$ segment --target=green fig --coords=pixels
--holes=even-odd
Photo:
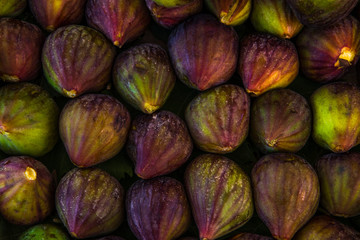
[[[194,1],[197,1],[195,0],[153,0],[155,3],[159,5],[164,7],[171,8],[182,6],[186,4],[188,4]]]
[[[25,0],[0,0],[0,17],[14,17],[19,15],[25,10],[27,3],[27,1]]]
[[[19,238],[18,240],[69,240],[69,239],[67,235],[59,226],[52,224],[38,224],[25,231]]]

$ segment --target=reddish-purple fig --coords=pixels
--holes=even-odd
[[[256,234],[250,233],[241,233],[237,235],[236,235],[233,237],[228,240],[273,240],[273,238],[269,237]]]
[[[27,2],[26,0],[0,0],[0,17],[15,17],[21,14],[24,10],[26,8]]]

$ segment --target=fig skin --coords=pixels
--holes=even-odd
[[[115,49],[109,41],[99,32],[89,27],[77,25],[69,25],[58,29],[48,36],[45,42],[42,54],[42,61],[44,74],[49,84],[59,93],[66,97],[73,98],[89,92],[97,92],[104,88],[111,76],[111,72],[114,58],[116,53]]]
[[[170,60],[165,49],[156,44],[144,43],[145,44],[138,45],[124,51],[119,54],[115,61],[113,69],[113,80],[115,88],[120,94],[130,105],[144,113],[151,114],[163,106],[174,87],[176,80],[176,76],[172,68]]]
[[[25,0],[0,0],[0,17],[15,17],[19,15],[25,10],[27,3],[27,1]]]
[[[60,137],[63,142],[72,163],[78,167],[90,167],[105,161],[113,157],[120,152],[126,141],[131,122],[130,115],[124,105],[115,98],[104,94],[87,94],[75,99],[69,101],[62,110],[59,121],[59,127]]]
[[[257,235],[259,234],[247,233],[241,233],[229,239],[230,240],[273,240],[273,238],[265,236]]]
[[[0,79],[6,82],[14,82],[29,81],[34,79],[41,73],[41,52],[45,37],[39,27],[24,21],[12,18],[1,18],[0,23]]]
[[[191,215],[190,208],[183,185],[175,179],[164,176],[146,180],[138,180],[128,190],[126,198],[126,203],[127,219],[130,228],[138,240],[170,240],[175,239],[185,233],[191,221]]]
[[[253,33],[242,39],[240,47],[240,53],[238,67],[237,71],[241,78],[245,89],[251,96],[258,96],[269,90],[279,88],[284,88],[294,81],[298,74],[299,68],[299,60],[295,46],[291,41],[273,36],[269,34],[261,33]]]
[[[190,102],[185,111],[185,119],[191,135],[197,147],[204,151],[222,154],[232,152],[242,144],[248,135],[249,128],[250,106],[250,98],[243,88],[235,85],[226,84],[208,90],[199,94]]]
[[[127,42],[131,41],[138,37],[144,33],[151,20],[150,14],[146,6],[142,0],[104,0],[100,1],[96,0],[89,0],[86,5],[86,20],[88,25],[102,32],[116,46],[120,48]]]
[[[56,190],[55,202],[58,215],[72,237],[80,239],[100,236],[112,232],[120,226],[124,219],[124,190],[121,184],[113,177],[103,170],[96,168],[88,168],[82,169],[78,168],[74,168],[67,173],[61,180]]]
[[[319,181],[316,173],[309,163],[302,158],[292,153],[273,153],[264,156],[257,162],[253,168],[251,173],[253,186],[255,205],[258,216],[265,224],[269,229],[274,238],[284,240],[290,240],[293,236],[315,213],[318,206],[320,195]]]
[[[252,217],[254,208],[253,203],[250,179],[242,169],[233,161],[223,156],[212,154],[203,154],[194,159],[188,166],[185,172],[184,180],[187,193],[192,210],[193,216],[199,231],[199,238],[203,240],[212,240],[217,239],[237,229],[243,225]]]
[[[69,239],[66,233],[62,231],[62,230],[59,226],[52,224],[39,224],[32,227],[27,230],[20,236],[18,240],[33,240],[37,239],[42,240],[69,240]]]
[[[336,153],[346,152],[360,143],[360,127],[358,123],[360,118],[360,89],[355,85],[345,82],[336,82],[322,86],[313,92],[310,98],[310,102],[313,115],[313,119],[312,136],[315,142],[322,147],[330,150]]]
[[[6,85],[0,88],[0,149],[7,154],[12,155],[27,155],[35,157],[43,156],[53,149],[58,139],[58,125],[59,109],[56,103],[44,89],[37,85],[29,83],[18,83]]]
[[[264,153],[271,152],[296,152],[303,148],[311,134],[312,115],[311,114],[310,106],[305,98],[299,94],[289,89],[276,89],[265,93],[256,99],[251,106],[250,123],[250,137],[256,147]]]
[[[29,6],[31,11],[33,15],[37,21],[46,31],[51,32],[55,30],[60,27],[72,24],[76,24],[80,23],[83,17],[86,0],[29,0]]]
[[[168,47],[171,60],[178,78],[189,87],[202,91],[221,84],[229,80],[235,71],[238,57],[238,38],[237,34],[233,28],[222,24],[213,16],[206,14],[199,14],[189,18],[175,28],[169,36]]]
[[[50,215],[54,208],[54,203],[55,183],[51,174],[48,170],[42,163],[31,157],[25,156],[11,156],[0,161],[0,212],[5,219],[12,224],[25,225],[31,225],[40,222]]]
[[[360,170],[360,153],[355,153],[350,153],[336,154],[334,153],[325,155],[320,158],[316,164],[316,169],[319,177],[321,193],[320,204],[324,208],[332,215],[340,217],[351,217],[360,215],[360,178],[359,174]]]
[[[301,69],[304,75],[316,82],[325,83],[339,79],[345,74],[352,65],[356,65],[360,55],[360,22],[351,16],[350,16],[332,25],[320,29],[306,28],[299,35],[296,42],[300,60]]]
[[[190,4],[192,2],[197,0],[154,0],[154,1],[157,5],[169,8],[171,8],[183,6],[186,4]]]

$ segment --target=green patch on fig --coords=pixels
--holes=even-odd
[[[169,8],[177,7],[182,6],[186,4],[188,4],[196,0],[153,0],[155,3],[161,6],[163,6]]]
[[[0,0],[0,17],[15,17],[19,15],[25,10],[27,3],[27,1],[25,0]]]
[[[18,240],[69,240],[69,238],[65,232],[58,226],[53,224],[38,224],[25,231],[19,238]]]

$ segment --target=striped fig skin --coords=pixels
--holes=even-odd
[[[250,123],[250,137],[258,149],[260,149],[263,153],[270,152],[297,152],[305,145],[311,133],[312,117],[310,107],[306,99],[298,93],[288,89],[276,89],[265,93],[256,99],[251,106]]]
[[[136,118],[132,123],[127,143],[127,151],[129,156],[135,164],[135,174],[141,178],[147,179],[162,175],[164,175],[174,171],[187,161],[192,151],[193,147],[191,138],[185,123],[180,117],[171,112],[162,110],[149,115],[142,115]]]
[[[32,227],[25,231],[18,239],[19,240],[70,240],[67,235],[62,229],[63,228],[58,225],[45,223],[43,224],[39,224]]]
[[[144,33],[151,20],[150,14],[143,0],[104,0],[100,1],[96,0],[89,0],[86,5],[86,20],[88,25],[100,31],[105,34],[107,38],[111,40],[114,45],[121,48],[125,43],[133,40]]]
[[[191,215],[190,208],[183,185],[175,179],[163,176],[147,180],[138,180],[128,190],[126,198],[126,204],[127,220],[130,228],[138,240],[170,240],[175,239],[183,234],[187,229],[190,223]]]
[[[29,0],[29,6],[32,13],[35,18],[40,25],[46,30],[50,32],[55,30],[60,27],[67,25],[80,23],[83,17],[86,0]]]
[[[175,85],[176,77],[171,65],[170,60],[165,49],[156,44],[144,43],[145,44],[138,45],[124,51],[119,54],[115,61],[113,69],[113,81],[116,89],[125,100],[135,108],[142,111],[144,113],[150,114],[161,108],[167,99]]]
[[[0,214],[10,223],[22,225],[31,225],[40,222],[50,215],[54,208],[54,203],[55,184],[51,174],[48,170],[42,163],[31,157],[25,156],[11,156],[0,161]]]
[[[213,88],[201,93],[190,102],[185,111],[185,119],[190,132],[193,139],[198,148],[204,151],[215,153],[228,153],[234,151],[247,137],[249,128],[250,106],[250,98],[243,88],[239,87],[239,86],[227,84]]]
[[[66,97],[73,98],[85,93],[100,91],[110,79],[113,62],[116,53],[115,49],[107,39],[99,32],[89,27],[77,25],[69,25],[58,29],[48,36],[45,42],[42,54],[42,59],[44,74],[49,84],[59,93]]]
[[[265,224],[269,229],[274,238],[281,240],[290,240],[293,236],[315,213],[318,206],[320,194],[319,181],[316,173],[309,163],[302,158],[292,153],[274,153],[263,156],[255,165],[251,172],[253,186],[255,205],[258,216]]]
[[[336,153],[346,152],[360,143],[360,128],[359,124],[360,114],[360,90],[358,86],[345,82],[335,82],[323,86],[314,91],[310,98],[310,102],[313,115],[312,137],[317,144]]]
[[[78,167],[89,167],[105,161],[113,157],[120,152],[126,141],[131,122],[130,115],[128,111],[123,104],[119,102],[116,98],[102,94],[86,94],[70,101],[66,104],[61,113],[59,121],[59,127],[60,137],[64,144],[71,161]]]
[[[39,75],[41,68],[41,52],[45,37],[42,32],[37,26],[24,21],[12,18],[1,18],[0,23],[0,78],[6,82],[12,82],[29,81],[34,79]]]
[[[230,240],[273,240],[273,238],[265,236],[257,235],[259,234],[247,233],[241,233],[229,239]]]
[[[213,16],[205,14],[199,14],[189,18],[174,29],[169,36],[168,47],[171,59],[177,75],[180,80],[189,87],[202,91],[225,82],[230,79],[236,69],[236,65],[238,57],[238,35],[232,27],[221,24]]]
[[[202,240],[213,240],[221,237],[242,226],[252,217],[254,208],[253,206],[252,193],[250,179],[240,167],[233,161],[223,156],[212,154],[202,154],[191,162],[186,169],[184,179],[187,192],[192,210],[193,216],[199,231],[199,238]]]
[[[194,0],[154,0],[154,1],[157,5],[169,8],[171,8],[183,6],[187,4],[189,4],[193,1],[196,1]]]
[[[360,174],[359,176],[360,168],[360,153],[351,153],[336,154],[334,153],[322,156],[316,164],[316,169],[319,177],[321,194],[320,204],[332,215],[342,217],[351,217],[360,215]]]
[[[299,61],[295,45],[290,41],[286,39],[281,39],[269,34],[261,33],[253,33],[255,34],[250,34],[243,39],[240,45],[240,53],[238,67],[238,72],[242,79],[243,85],[248,93],[253,96],[258,96],[269,90],[279,88],[285,88],[295,79],[298,74],[299,68]]]
[[[88,168],[82,169],[78,168],[74,168],[65,175],[61,180],[56,190],[55,202],[58,215],[72,237],[80,239],[94,237],[106,234],[112,232],[120,226],[124,219],[124,190],[120,183],[113,177],[103,170],[96,168]]]
[[[26,0],[0,0],[0,17],[15,17],[21,14],[24,10],[26,8],[27,2]]]
[[[0,90],[0,149],[7,154],[12,155],[27,155],[35,157],[42,156],[52,150],[58,139],[58,125],[59,109],[56,103],[44,89],[37,85],[29,83],[17,83],[3,86]]]
[[[360,22],[353,17],[349,16],[333,25],[319,29],[305,28],[297,38],[296,44],[299,54],[301,69],[305,76],[317,82],[324,83],[336,80],[342,77],[348,70],[350,66],[356,64],[360,55]]]
[[[247,20],[250,15],[251,10],[252,8],[252,4],[251,0],[205,0],[205,2],[210,11],[218,18],[220,22],[226,25],[234,26],[242,24],[246,20]]]

